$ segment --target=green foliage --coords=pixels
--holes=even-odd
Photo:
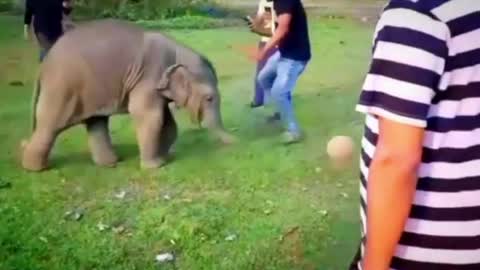
[[[4,12],[12,10],[13,7],[12,2],[11,0],[0,0],[0,12]]]
[[[194,15],[187,15],[189,16],[174,17],[176,18],[157,20],[138,20],[137,23],[145,27],[151,29],[199,29],[218,28],[222,27],[235,26],[243,22],[239,20],[219,19],[204,16]]]
[[[80,0],[75,3],[76,8],[76,12],[89,17],[110,17],[131,20],[137,20],[141,19],[146,20],[172,18],[174,17],[205,14],[202,8],[211,4],[206,0],[197,1],[199,0],[110,0],[98,1]]]
[[[212,17],[223,16],[228,13],[222,10],[211,0],[104,0],[100,1],[96,0],[74,0],[75,7],[74,16],[85,18],[117,18],[131,20],[155,20],[166,19],[184,16],[203,16]],[[22,11],[24,7],[24,0],[0,0],[0,12],[5,11]],[[213,9],[215,12],[211,12]]]

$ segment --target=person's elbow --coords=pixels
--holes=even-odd
[[[391,168],[401,173],[409,174],[414,173],[417,171],[422,161],[422,153],[421,149],[400,149],[396,147],[383,146],[378,148],[375,154],[373,162],[376,166],[380,166],[386,168]]]
[[[278,27],[278,29],[276,31],[277,36],[280,42],[287,34],[288,32],[288,27],[284,26],[282,27]]]

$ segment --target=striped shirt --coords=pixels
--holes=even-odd
[[[372,61],[356,109],[366,115],[360,163],[361,173],[360,182],[362,233],[362,244],[359,252],[360,257],[352,264],[361,269],[360,261],[363,255],[366,232],[367,183],[370,163],[374,154],[378,136],[378,116],[412,126],[425,128],[422,162],[418,170],[418,183],[411,212],[391,264],[391,270],[480,270],[480,0],[392,0],[386,5],[375,30]]]

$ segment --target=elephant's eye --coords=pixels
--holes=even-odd
[[[213,101],[213,97],[211,96],[207,96],[206,100],[208,101],[206,102],[212,102]]]

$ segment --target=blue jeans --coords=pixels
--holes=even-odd
[[[279,51],[277,51],[270,57],[265,65],[259,73],[258,78],[259,83],[265,91],[265,102],[269,103],[273,101],[277,111],[280,115],[282,121],[288,132],[297,133],[300,131],[294,112],[292,98],[292,93],[299,77],[305,69],[308,61],[299,61],[282,57]]]
[[[261,70],[265,65],[267,61],[278,49],[275,48],[268,53],[265,59],[262,60],[257,63],[255,78],[255,87],[254,98],[252,103],[256,105],[256,106],[260,106],[264,104],[264,90],[260,84],[257,78],[258,75]],[[261,49],[265,46],[266,42],[260,41],[258,45],[258,49]]]
[[[49,38],[44,34],[40,32],[36,32],[35,35],[36,33],[37,40],[39,44],[40,50],[39,54],[39,58],[40,62],[43,62],[44,59],[55,42],[57,40],[52,40]]]
[[[45,57],[48,52],[48,49],[45,49],[41,48],[39,54],[39,61],[42,62],[43,62],[43,61]]]

